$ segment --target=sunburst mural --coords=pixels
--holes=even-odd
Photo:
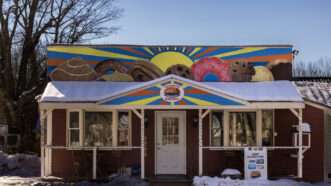
[[[199,81],[264,81],[277,79],[277,75],[271,69],[280,64],[285,64],[286,68],[291,68],[292,56],[292,46],[282,46],[268,47],[258,46],[254,47],[250,46],[244,47],[220,47],[212,46],[208,47],[194,46],[127,46],[123,45],[117,46],[77,46],[55,45],[48,47],[48,72],[52,80],[95,80],[118,81],[146,81],[154,79],[167,74],[175,74],[187,78]]]
[[[125,105],[130,106],[153,105],[165,105],[169,106],[180,105],[205,106],[234,105],[238,106],[239,105],[244,105],[236,100],[217,95],[187,83],[175,81],[175,82],[168,81],[163,83],[157,83],[147,88],[140,90],[135,91],[126,95],[117,97],[101,104],[108,105]],[[167,85],[171,86],[175,85],[182,90],[182,95],[177,99],[170,101],[163,97],[162,93],[164,89]]]

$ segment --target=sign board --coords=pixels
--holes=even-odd
[[[161,88],[160,95],[164,101],[169,102],[175,102],[179,101],[183,98],[184,94],[184,91],[182,87],[176,84],[167,84]]]
[[[246,147],[244,152],[245,156],[245,179],[267,179],[268,176],[267,171],[267,149],[262,147]]]

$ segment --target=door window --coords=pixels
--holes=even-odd
[[[166,117],[162,118],[162,144],[165,145],[174,144],[178,144],[179,142],[179,135],[178,137],[179,131],[179,121],[177,117]]]

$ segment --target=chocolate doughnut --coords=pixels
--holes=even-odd
[[[99,75],[100,76],[105,74],[110,70],[114,72],[116,71],[122,73],[128,73],[129,70],[130,69],[121,62],[117,61],[113,59],[109,59],[109,60],[99,62],[95,67],[95,70]]]
[[[99,79],[104,81],[121,82],[132,82],[133,80],[133,79],[129,74],[123,73],[122,73],[115,71],[114,73],[110,74],[106,74],[102,75]]]
[[[171,66],[166,70],[165,74],[172,74],[182,77],[189,79],[192,79],[192,74],[190,68],[189,68],[186,66],[181,64],[177,64],[172,66]]]
[[[130,70],[129,73],[133,78],[136,81],[140,82],[153,80],[162,76],[163,74],[162,70],[160,70],[157,66],[150,62],[144,61],[136,61],[133,66]]]
[[[254,66],[246,62],[240,61],[235,61],[237,62],[232,62],[230,68],[230,73],[233,81],[243,82],[246,81],[246,82],[251,81],[252,77],[255,73]]]

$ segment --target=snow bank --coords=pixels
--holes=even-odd
[[[241,175],[241,172],[240,171],[236,169],[231,169],[230,168],[223,170],[224,171],[220,174],[223,176],[232,175]]]
[[[12,176],[2,176],[4,177],[0,177],[0,185],[3,186],[18,186],[16,185],[23,186],[148,186],[148,184],[140,179],[126,176],[118,176],[113,179],[113,180],[106,182],[91,182],[87,181],[75,182],[65,182],[61,179],[54,177],[49,178],[51,179],[43,179],[39,177],[33,177],[27,178]]]
[[[193,181],[193,185],[196,186],[311,186],[311,184],[302,182],[298,182],[293,180],[286,179],[274,180],[263,180],[259,179],[255,180],[241,180],[237,179],[235,180],[229,178],[225,178],[213,177],[204,176],[202,177],[194,177]]]
[[[0,152],[0,176],[12,176],[29,177],[33,177],[40,176],[40,160],[38,156],[37,155],[21,154],[17,154],[9,155],[1,151]]]

